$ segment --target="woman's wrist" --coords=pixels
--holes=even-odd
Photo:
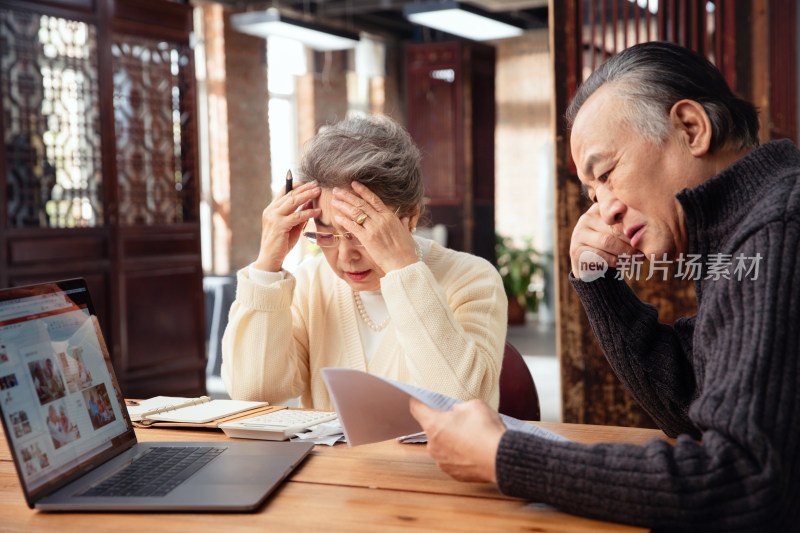
[[[277,261],[273,258],[266,257],[259,255],[257,259],[250,265],[259,270],[266,272],[280,272],[282,268],[282,261]]]
[[[416,263],[420,261],[420,260],[416,255],[412,257],[408,256],[398,257],[391,265],[383,270],[387,273],[403,269]]]

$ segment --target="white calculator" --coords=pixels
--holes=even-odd
[[[230,437],[280,441],[290,439],[298,433],[311,426],[336,419],[338,415],[334,412],[282,409],[253,417],[220,424],[220,428]]]

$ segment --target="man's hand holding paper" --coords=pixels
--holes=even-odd
[[[410,410],[415,419],[420,423],[428,437],[428,450],[441,470],[459,481],[488,482],[496,483],[495,468],[495,460],[500,439],[507,429],[500,415],[488,406],[485,402],[478,400],[455,404],[450,411],[439,411],[412,397],[410,401]]]

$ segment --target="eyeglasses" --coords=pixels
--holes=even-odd
[[[337,234],[325,232],[308,232],[304,231],[308,221],[304,224],[302,234],[313,244],[326,248],[337,246],[340,238],[343,238],[351,242],[352,245],[358,247],[363,247],[363,245],[356,236],[349,232],[341,234]]]
[[[337,246],[340,238],[343,238],[351,242],[355,247],[363,247],[363,245],[354,234],[347,232],[341,234],[337,234],[325,232],[306,232],[305,228],[312,219],[308,219],[304,225],[302,230],[302,235],[308,239],[313,244],[327,248]],[[395,217],[399,213],[400,207],[399,205],[394,213]]]

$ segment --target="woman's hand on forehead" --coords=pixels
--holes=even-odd
[[[301,184],[288,192],[284,191],[265,208],[262,213],[262,228],[259,254],[253,265],[257,268],[270,272],[276,272],[280,270],[283,260],[299,239],[304,224],[311,218],[321,216],[321,209],[313,207],[314,200],[319,197],[321,191],[316,181]]]
[[[395,214],[395,210],[385,205],[378,195],[359,182],[352,182],[352,192],[341,188],[334,188],[331,202],[333,219],[343,230],[352,233],[362,243],[373,260],[385,273],[402,268],[418,261],[415,244],[410,232],[408,217],[400,218]]]

